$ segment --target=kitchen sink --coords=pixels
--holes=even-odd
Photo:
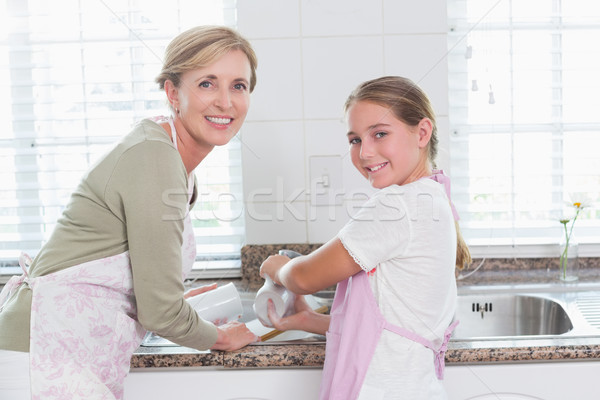
[[[506,336],[559,335],[565,334],[573,329],[573,324],[567,312],[559,302],[549,298],[532,295],[508,294],[498,294],[494,295],[473,295],[459,296],[455,316],[460,322],[456,328],[453,337],[457,339],[470,339],[500,337]]]
[[[460,321],[453,334],[451,341],[494,340],[510,339],[512,340],[523,339],[600,336],[600,293],[597,288],[593,290],[587,290],[583,287],[567,290],[560,286],[544,285],[531,285],[522,287],[466,287],[459,291],[455,319]]]
[[[257,319],[253,307],[256,292],[239,292],[243,309],[242,315],[239,321],[245,323],[249,329],[258,336],[264,335],[274,330],[274,328],[266,327]],[[267,340],[251,344],[254,345],[298,344],[320,343],[325,343],[325,336],[296,330],[291,330],[279,334]],[[151,332],[149,332],[144,339],[141,346],[146,347],[178,347],[178,345]],[[334,292],[330,292],[330,294],[312,295],[305,296],[307,303],[315,309],[323,305],[331,304]]]
[[[600,287],[575,286],[567,289],[554,285],[519,285],[515,286],[482,286],[460,287],[455,318],[460,321],[453,334],[450,341],[499,340],[540,339],[548,338],[600,336]],[[255,345],[325,343],[325,336],[299,331],[287,331],[266,341],[253,344]],[[264,327],[256,318],[253,308],[255,292],[242,292],[240,295],[243,307],[243,314],[240,321],[245,323],[256,335],[261,336],[273,330],[273,328]],[[325,291],[306,296],[307,303],[315,309],[324,305],[331,306],[334,291]],[[142,346],[169,346],[174,344],[154,335],[148,335]]]

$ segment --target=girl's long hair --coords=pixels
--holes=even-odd
[[[368,101],[389,109],[397,119],[413,127],[418,125],[423,118],[431,120],[433,127],[431,138],[428,144],[428,159],[434,169],[438,150],[438,137],[434,111],[429,98],[419,86],[409,79],[396,76],[386,76],[362,83],[352,92],[346,101],[344,108],[347,113],[350,106],[359,101]],[[472,262],[470,251],[462,236],[458,223],[455,221],[457,240],[456,265],[458,269],[462,269]]]

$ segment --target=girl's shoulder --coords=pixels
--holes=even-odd
[[[393,195],[423,194],[430,193],[432,194],[443,193],[443,186],[431,179],[425,178],[403,185],[391,185],[381,189],[376,192],[373,197]]]

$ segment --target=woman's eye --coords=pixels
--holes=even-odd
[[[200,83],[199,86],[205,88],[209,88],[211,85],[212,84],[208,81],[204,81]]]
[[[240,90],[243,91],[247,90],[247,86],[243,83],[238,83],[234,85],[234,87],[236,90]]]

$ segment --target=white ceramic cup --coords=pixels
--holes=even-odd
[[[269,327],[273,327],[273,326],[268,316],[268,300],[272,299],[274,304],[276,313],[281,317],[289,315],[294,311],[295,294],[288,291],[285,287],[275,284],[267,275],[265,278],[265,284],[258,291],[253,306],[256,316],[263,325]]]
[[[241,317],[243,310],[241,299],[239,293],[232,282],[209,291],[186,299],[190,305],[194,308],[200,317],[206,321],[223,323],[237,320]]]

